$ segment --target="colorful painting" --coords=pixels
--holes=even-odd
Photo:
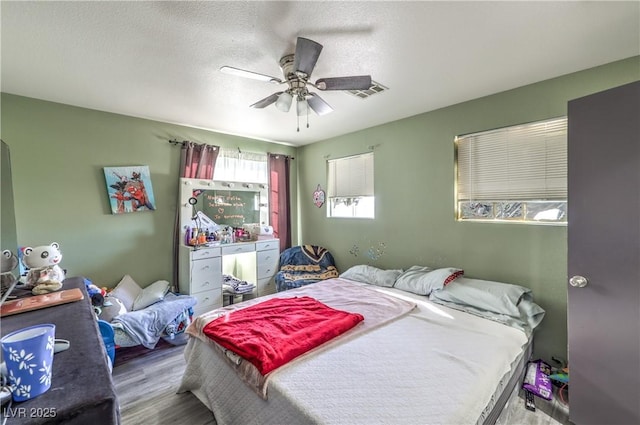
[[[124,167],[104,167],[104,171],[112,214],[118,214],[152,210],[156,209],[150,176],[149,166],[126,166]]]

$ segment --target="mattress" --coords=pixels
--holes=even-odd
[[[267,400],[262,399],[244,383],[209,340],[191,337],[185,348],[186,369],[178,392],[191,391],[213,412],[218,424],[390,424],[482,424],[495,422],[494,406],[504,402],[502,394],[510,392],[518,378],[530,347],[530,340],[522,331],[496,322],[430,302],[427,298],[391,288],[372,287],[392,296],[413,301],[418,306],[408,314],[353,338],[334,340],[328,348],[278,370],[271,375]]]

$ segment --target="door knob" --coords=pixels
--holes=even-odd
[[[588,282],[586,278],[582,276],[577,275],[572,277],[568,280],[571,286],[581,288],[586,286]]]

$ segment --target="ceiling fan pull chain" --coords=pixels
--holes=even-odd
[[[306,116],[307,122],[306,127],[309,128],[309,107],[307,104]]]
[[[297,132],[301,131],[299,129],[299,117],[296,113],[297,119]]]

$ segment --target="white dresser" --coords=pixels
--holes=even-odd
[[[276,292],[276,287],[274,277],[279,268],[279,257],[280,253],[279,246],[279,239],[256,241],[256,273],[257,295],[262,296],[274,293]]]
[[[256,284],[256,291],[248,296],[262,296],[276,292],[274,279],[279,263],[279,239],[270,239],[251,242],[235,243],[211,247],[195,248],[187,246],[180,246],[179,288],[180,294],[187,294],[195,297],[198,301],[194,309],[196,315],[224,306],[224,299],[222,289],[222,274],[230,274],[242,280]]]

